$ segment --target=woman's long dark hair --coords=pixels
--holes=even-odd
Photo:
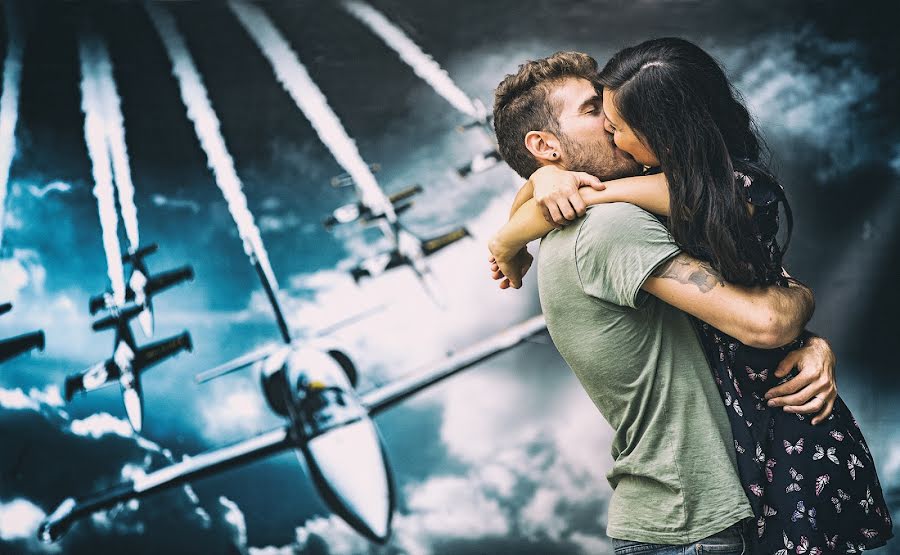
[[[788,241],[792,224],[790,209],[782,190],[763,157],[763,145],[754,124],[738,93],[730,83],[717,61],[696,45],[680,38],[659,38],[622,50],[610,59],[598,77],[601,85],[615,92],[615,105],[621,116],[642,141],[655,153],[669,182],[670,194],[669,228],[677,244],[688,254],[708,261],[728,282],[745,285],[771,283],[773,272],[780,272],[781,259],[787,244],[777,253],[774,263],[763,247],[747,207],[747,196],[742,179],[736,178],[736,171],[759,183],[768,182],[784,206],[788,221]]]

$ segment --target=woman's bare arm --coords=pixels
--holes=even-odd
[[[601,191],[588,187],[580,187],[579,193],[587,205],[615,202],[624,202],[632,204],[654,214],[668,216],[670,211],[670,199],[667,179],[663,173],[658,174],[623,178],[604,182],[606,189]]]
[[[633,177],[604,182],[606,189],[598,191],[590,187],[581,187],[578,192],[587,205],[616,202],[628,202],[651,212],[667,216],[669,209],[669,198],[667,182],[663,174]],[[544,236],[557,226],[546,221],[536,199],[528,198],[515,207],[510,219],[497,233],[491,243],[494,255],[503,258],[507,258],[532,241]],[[524,199],[527,195],[523,193],[529,185],[527,184],[520,191],[517,200]]]
[[[532,180],[528,179],[517,193],[511,208],[509,217],[511,220],[519,208],[526,202],[534,197],[534,186]]]

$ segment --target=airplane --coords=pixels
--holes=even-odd
[[[465,178],[471,175],[485,171],[493,167],[502,162],[502,157],[496,148],[494,148],[475,155],[467,164],[456,169],[457,173],[461,178]]]
[[[192,267],[187,265],[155,275],[151,275],[144,260],[145,256],[155,253],[158,249],[158,245],[154,243],[126,253],[122,256],[122,261],[131,265],[131,273],[126,287],[125,302],[132,301],[144,308],[137,317],[145,337],[152,337],[154,328],[154,314],[152,302],[152,296],[182,282],[194,280],[194,273]],[[91,316],[104,309],[115,311],[117,307],[111,291],[90,297],[89,309]]]
[[[66,498],[40,525],[37,536],[46,543],[57,541],[78,520],[132,499],[137,499],[230,469],[287,450],[293,450],[301,461],[305,462],[317,490],[330,509],[363,536],[375,543],[384,544],[390,536],[395,503],[394,480],[383,443],[373,418],[418,392],[546,331],[545,318],[540,314],[419,371],[361,394],[356,391],[357,374],[351,360],[339,351],[324,352],[292,344],[281,345],[279,349],[251,353],[219,368],[198,375],[199,380],[205,381],[255,363],[260,367],[260,387],[270,409],[286,420],[283,426],[228,446],[203,453],[80,499]]]
[[[14,357],[34,349],[43,351],[45,346],[45,336],[42,330],[23,334],[0,341],[0,362],[4,362]],[[0,303],[0,316],[12,310],[13,304],[8,302],[6,303]]]
[[[477,111],[477,116],[471,121],[456,128],[461,133],[471,129],[481,129],[492,144],[491,148],[475,155],[468,163],[457,168],[457,173],[461,178],[465,178],[471,175],[485,171],[497,165],[502,162],[502,158],[498,150],[493,124],[493,116],[489,114],[483,103],[479,99],[474,99],[473,102]]]
[[[436,304],[441,305],[438,288],[435,284],[426,258],[449,245],[471,235],[465,227],[457,227],[448,232],[424,240],[405,228],[398,218],[398,214],[405,212],[412,206],[412,202],[402,202],[423,191],[421,186],[415,185],[389,196],[384,193],[377,183],[361,184],[351,179],[345,185],[355,185],[360,201],[339,207],[323,223],[328,230],[337,225],[360,221],[366,225],[377,224],[392,244],[390,250],[361,261],[349,271],[356,284],[365,277],[376,277],[389,270],[401,266],[409,266]]]
[[[357,393],[358,374],[351,358],[338,349],[320,350],[307,347],[292,337],[278,299],[277,282],[252,248],[250,259],[271,305],[282,342],[262,347],[197,375],[197,382],[204,382],[249,367],[258,369],[262,393],[271,410],[286,420],[283,426],[228,446],[206,452],[81,499],[67,498],[48,516],[39,528],[38,537],[45,542],[55,542],[79,519],[131,499],[135,499],[290,449],[306,464],[318,492],[329,507],[359,533],[373,542],[385,543],[390,535],[395,502],[393,480],[382,441],[372,418],[423,389],[544,332],[547,328],[543,316],[537,316],[457,353],[450,353],[438,363],[362,394]]]
[[[333,211],[332,215],[323,220],[323,226],[330,231],[337,225],[360,221],[365,225],[375,223],[376,219],[371,209],[366,206],[361,202],[357,202],[342,206]],[[413,201],[400,203],[424,191],[421,185],[416,184],[388,196],[388,200],[394,206],[394,213],[398,215],[406,211],[413,206]]]
[[[330,182],[331,186],[336,188],[351,185],[353,181],[349,173],[345,172],[333,177]],[[381,165],[377,163],[373,163],[368,165],[369,169],[374,173],[378,173],[381,169]]]
[[[143,406],[143,398],[140,378],[143,371],[185,350],[192,351],[193,346],[189,332],[185,331],[178,335],[140,347],[136,343],[133,333],[130,327],[130,321],[146,310],[143,305],[131,304],[120,309],[114,314],[103,318],[93,323],[92,328],[96,331],[115,328],[115,335],[112,357],[96,364],[83,371],[66,376],[64,387],[64,395],[66,402],[70,402],[77,392],[86,393],[118,382],[121,388],[127,418],[135,432],[140,433],[142,426]]]

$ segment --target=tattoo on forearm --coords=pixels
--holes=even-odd
[[[658,266],[651,275],[661,279],[673,279],[681,283],[696,285],[702,293],[710,292],[716,285],[724,286],[725,282],[719,274],[708,263],[689,258],[681,254]]]

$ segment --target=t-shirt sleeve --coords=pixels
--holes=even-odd
[[[680,252],[666,227],[651,214],[633,205],[625,203],[599,204],[589,209],[581,225],[575,247],[576,263],[581,285],[586,294],[617,305],[636,308],[642,303],[646,294],[641,289],[644,282],[658,265]]]

